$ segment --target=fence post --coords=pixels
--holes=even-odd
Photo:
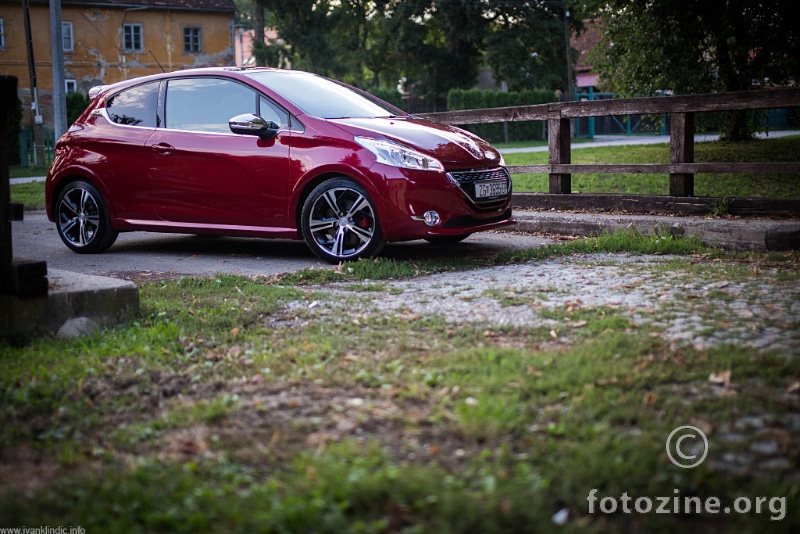
[[[6,127],[10,110],[16,105],[17,93],[17,78],[3,75],[0,79],[0,295],[14,295],[22,297],[42,295],[47,294],[46,262],[40,261],[13,261],[12,234],[11,221],[21,221],[23,217],[23,205],[10,202],[10,191],[8,141],[8,131]]]
[[[571,164],[570,120],[562,118],[560,109],[548,111],[549,157],[549,164]],[[567,194],[571,193],[571,174],[567,173],[549,173],[549,193],[554,194]]]
[[[11,106],[12,97],[16,99],[17,91],[17,78],[4,76],[0,77],[0,272],[4,276],[0,282],[4,287],[6,283],[7,271],[10,265],[12,256],[11,227],[11,220],[8,213],[10,206],[10,196],[8,140],[8,117]],[[6,293],[8,288],[0,287],[0,294]]]
[[[670,129],[670,163],[694,163],[694,112],[687,113],[672,113]],[[671,196],[687,197],[694,196],[694,173],[671,173],[669,178],[670,184],[669,188]]]

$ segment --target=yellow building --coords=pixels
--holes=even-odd
[[[62,26],[66,93],[77,91],[85,93],[93,86],[112,83],[134,77],[168,71],[205,66],[233,65],[233,21],[236,8],[233,0],[62,0]],[[22,124],[32,124],[30,80],[28,64],[23,4],[21,0],[0,0],[0,74],[18,77],[19,93],[25,113]],[[46,128],[52,128],[52,92],[53,84],[49,2],[45,0],[29,0],[32,37],[40,110]]]

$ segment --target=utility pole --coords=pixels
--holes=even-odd
[[[65,81],[63,45],[63,38],[61,10],[61,0],[50,0],[50,16],[53,86],[53,93],[52,91],[54,114],[54,142],[58,140],[67,130],[67,120],[65,86]]]
[[[31,29],[29,0],[22,0],[24,12],[24,22],[26,39],[28,64],[32,99],[32,109],[34,112],[34,149],[33,154],[34,156],[33,167],[45,166],[44,149],[43,120],[39,108],[37,82]]]

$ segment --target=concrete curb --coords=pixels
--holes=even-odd
[[[88,275],[58,270],[49,270],[48,275],[49,294],[41,297],[23,298],[12,296],[0,296],[0,337],[9,338],[16,335],[34,333],[55,333],[69,320],[77,318],[87,318],[104,327],[109,327],[134,319],[139,312],[139,295],[137,286],[132,282],[112,278]]]
[[[800,249],[800,221],[791,220],[786,221],[755,219],[726,219],[645,215],[614,215],[540,211],[526,211],[514,210],[514,216],[519,224],[504,228],[508,231],[516,231],[562,235],[596,236],[606,231],[611,232],[621,229],[635,229],[644,234],[652,234],[658,232],[667,232],[676,235],[697,236],[703,244],[739,251],[775,251]]]

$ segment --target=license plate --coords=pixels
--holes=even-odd
[[[489,182],[479,182],[475,183],[475,196],[477,199],[491,197],[506,195],[508,194],[508,185],[507,181],[493,181]]]

